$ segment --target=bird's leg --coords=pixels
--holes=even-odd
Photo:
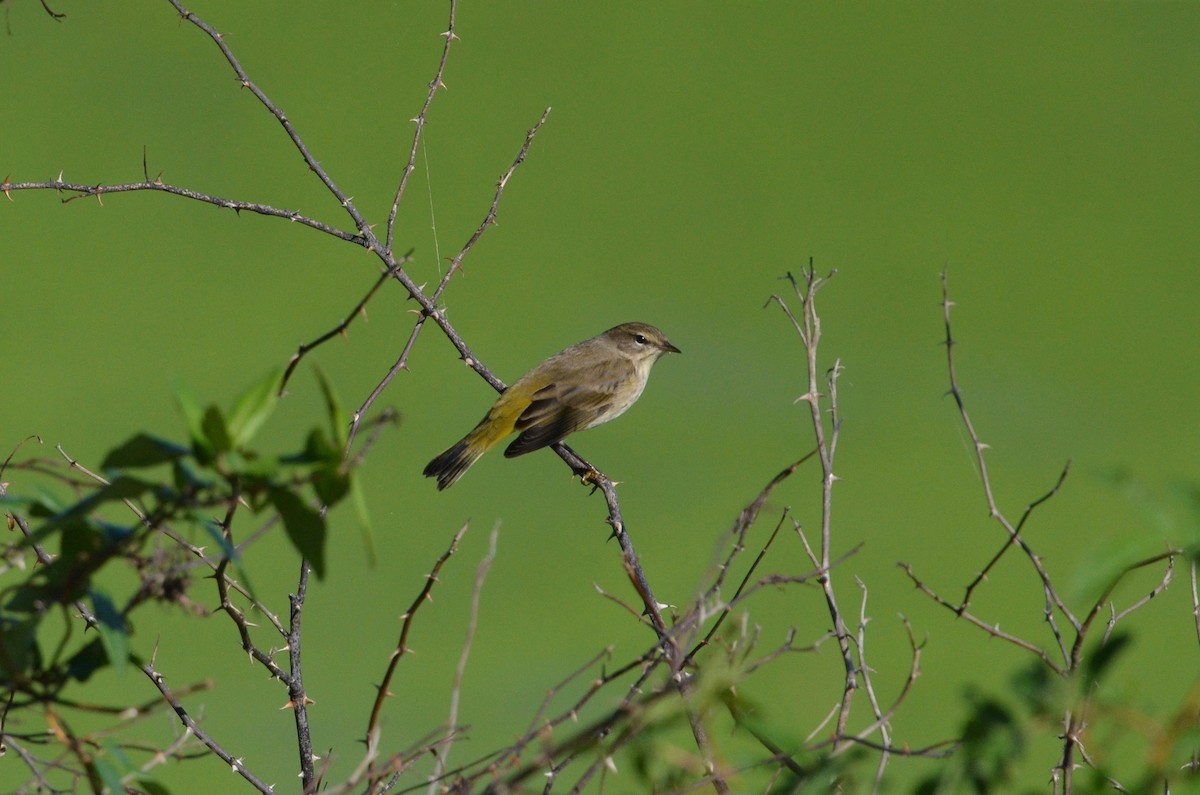
[[[590,466],[576,470],[574,474],[580,478],[582,485],[586,486],[591,485],[593,494],[600,486],[600,480],[603,476],[600,472],[593,467]]]

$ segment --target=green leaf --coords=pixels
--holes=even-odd
[[[1183,526],[1182,542],[1193,547],[1200,542],[1200,484],[1189,480],[1174,480],[1168,483],[1168,489],[1183,505],[1184,518],[1182,522]]]
[[[119,793],[124,791],[124,786],[122,780],[122,774],[112,762],[105,758],[101,758],[94,761],[94,767],[109,793]]]
[[[44,612],[48,604],[65,604],[83,595],[86,591],[98,557],[92,553],[100,548],[100,536],[91,527],[63,533],[62,554],[49,564],[40,568],[26,581],[5,592],[4,611],[12,613],[23,613],[38,615]],[[80,542],[69,546],[71,539],[82,539],[91,546],[87,549]]]
[[[325,556],[326,524],[321,514],[308,506],[298,494],[282,486],[272,486],[269,491],[269,499],[282,518],[287,534],[293,545],[302,556],[308,560],[318,578],[323,580],[325,569]]]
[[[216,522],[197,511],[190,511],[187,516],[191,521],[201,527],[219,547],[223,557],[229,558],[231,561],[238,562],[239,556],[235,547],[230,544],[220,525]]]
[[[1093,649],[1085,659],[1083,667],[1084,678],[1083,687],[1090,689],[1105,674],[1117,659],[1133,642],[1132,634],[1126,631],[1118,631],[1108,638],[1107,642]]]
[[[244,568],[242,556],[225,535],[219,523],[197,511],[189,511],[187,517],[191,522],[203,529],[221,551],[221,556],[229,559],[237,571],[241,584],[253,598],[255,593],[248,571]]]
[[[38,532],[42,532],[57,529],[85,518],[105,502],[136,498],[159,487],[156,483],[126,475],[121,475],[83,499],[62,511],[48,521]]]
[[[104,469],[117,468],[146,467],[173,461],[187,455],[189,451],[185,448],[168,441],[141,432],[118,447],[110,451],[102,463]]]
[[[97,521],[93,525],[99,533],[101,537],[108,546],[114,548],[119,546],[134,536],[134,530],[128,526],[104,521]]]
[[[47,569],[59,563],[72,568],[84,566],[89,561],[99,556],[104,546],[104,536],[95,526],[90,525],[79,528],[70,528],[70,531],[62,534],[60,553]]]
[[[1031,713],[1049,720],[1063,709],[1067,709],[1071,696],[1069,683],[1061,677],[1053,675],[1041,660],[1034,659],[1019,665],[1011,674],[1011,692],[1016,695]]]
[[[334,447],[323,430],[319,428],[313,428],[307,437],[303,455],[293,457],[292,463],[312,463],[323,462],[338,465],[342,462],[343,456],[341,448]]]
[[[332,436],[339,451],[344,450],[348,439],[348,423],[344,409],[332,383],[320,368],[314,366],[314,371],[323,394],[325,400],[327,413],[330,420]]]
[[[19,679],[25,679],[32,668],[38,663],[39,651],[36,642],[36,630],[41,618],[41,610],[38,615],[34,615],[19,621],[8,619],[2,621],[3,630],[0,634],[0,682],[11,683]]]
[[[372,525],[369,516],[365,495],[362,489],[360,479],[352,472],[350,476],[350,487],[351,501],[360,526],[367,555],[368,565],[374,567],[376,560],[376,556]]]
[[[225,419],[217,406],[211,405],[204,412],[202,422],[202,431],[208,447],[218,453],[224,453],[232,450],[232,442]]]
[[[107,658],[118,672],[123,671],[129,659],[129,639],[125,619],[111,598],[100,589],[91,589],[90,595],[96,617],[99,623],[99,633]]]
[[[137,783],[137,788],[143,791],[148,795],[170,795],[170,790],[165,786],[156,780],[144,773],[140,773],[134,778]]]
[[[97,638],[87,644],[69,659],[67,666],[67,672],[73,678],[81,682],[86,682],[97,671],[105,667],[109,662],[106,652],[101,640]]]
[[[172,479],[175,487],[179,492],[196,491],[208,488],[213,485],[211,480],[200,475],[187,459],[180,459],[173,462],[172,467]]]
[[[340,471],[338,466],[323,466],[314,470],[312,474],[312,483],[315,491],[322,504],[328,507],[332,507],[342,500],[350,490],[350,479],[348,475]]]
[[[59,498],[39,484],[35,484],[32,490],[35,496],[29,510],[31,517],[44,518],[53,516],[65,509]]]
[[[126,792],[124,777],[129,774],[139,775],[139,772],[119,745],[111,741],[104,741],[102,744],[105,751],[104,755],[98,757],[95,762],[96,769],[104,783],[111,793],[119,793]]]
[[[369,565],[374,565],[376,557],[372,529],[365,498],[358,479],[353,471],[343,471],[343,450],[332,446],[323,430],[315,427],[309,434],[303,454],[290,457],[289,462],[295,464],[325,462],[324,466],[316,467],[312,473],[312,482],[317,495],[324,505],[332,507],[349,495],[361,528]]]
[[[134,537],[134,531],[126,526],[94,521],[87,517],[78,517],[73,520],[56,520],[55,528],[60,536],[59,552],[49,564],[38,568],[30,579],[10,590],[12,595],[4,607],[6,611],[31,612],[44,610],[45,604],[65,604],[89,594],[93,576],[105,565],[119,558],[126,543]],[[51,533],[44,525],[35,532],[35,539]]]
[[[188,387],[181,382],[175,382],[174,389],[177,403],[185,421],[192,444],[194,453],[201,463],[210,463],[215,453],[208,440],[204,430],[204,414]]]
[[[234,451],[226,460],[226,465],[230,471],[235,473],[242,477],[245,483],[270,480],[278,473],[281,463],[278,458],[271,456],[242,455]]]
[[[997,788],[991,791],[1008,791],[1007,785],[1012,781],[1016,764],[1023,754],[1026,744],[1025,730],[1015,714],[1004,704],[997,700],[968,694],[967,699],[974,706],[961,732],[961,748],[956,758],[971,782],[988,783]],[[976,786],[975,791],[989,791]]]
[[[3,606],[4,611],[14,614],[24,613],[35,616],[39,613],[43,612],[46,604],[54,602],[54,598],[45,582],[31,580],[17,586],[6,600]],[[51,567],[46,567],[43,572],[52,571]],[[59,570],[66,568],[59,565]],[[43,580],[47,575],[43,574]]]
[[[235,403],[228,421],[228,429],[234,450],[246,445],[272,413],[278,401],[278,393],[281,376],[281,371],[275,370],[240,396]]]

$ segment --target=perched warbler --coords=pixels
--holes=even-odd
[[[480,456],[514,432],[520,433],[505,451],[505,457],[516,457],[559,442],[571,433],[607,422],[625,412],[641,395],[654,362],[666,352],[681,353],[660,330],[646,323],[625,323],[563,350],[536,366],[503,392],[480,423],[464,438],[431,461],[424,469],[424,476],[436,478],[439,491],[453,485]]]

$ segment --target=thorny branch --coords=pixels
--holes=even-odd
[[[829,395],[821,395],[817,356],[821,330],[814,296],[829,279],[816,277],[810,266],[802,284],[788,274],[802,308],[798,319],[781,297],[774,297],[800,334],[806,353],[807,391],[799,400],[808,403],[817,448],[777,476],[741,514],[734,528],[735,545],[709,586],[680,621],[668,626],[629,537],[614,482],[562,443],[553,448],[572,470],[604,494],[612,534],[621,546],[623,564],[657,638],[655,645],[625,665],[597,677],[568,710],[546,720],[550,697],[610,653],[606,650],[550,692],[526,734],[509,748],[452,771],[439,771],[436,780],[493,778],[511,786],[547,771],[549,786],[586,749],[604,747],[575,783],[577,791],[606,766],[612,753],[633,739],[648,709],[668,697],[683,696],[683,709],[703,765],[703,782],[719,792],[729,792],[728,770],[719,767],[709,741],[704,712],[688,701],[692,671],[735,607],[762,588],[816,580],[823,592],[845,668],[845,681],[832,740],[836,754],[856,744],[880,749],[879,777],[889,756],[907,753],[892,743],[888,722],[897,705],[907,696],[919,670],[920,646],[909,635],[913,653],[909,677],[893,705],[885,709],[876,696],[867,670],[865,646],[865,585],[857,635],[851,633],[838,606],[831,573],[840,561],[832,555],[832,489],[835,482],[834,461],[841,425],[837,404],[838,362],[825,377]],[[452,0],[441,59],[416,123],[412,145],[389,212],[384,240],[378,240],[369,222],[315,158],[286,114],[252,81],[220,33],[175,0],[168,0],[180,17],[210,37],[240,82],[276,120],[310,169],[349,216],[355,230],[345,231],[290,210],[213,196],[151,179],[143,162],[143,181],[105,186],[64,182],[0,182],[0,193],[42,188],[72,194],[67,200],[146,190],[157,191],[229,209],[289,220],[370,250],[382,263],[381,275],[345,319],[311,342],[300,346],[288,365],[287,376],[306,354],[346,331],[387,279],[397,280],[418,305],[416,321],[396,363],[354,415],[346,456],[364,417],[391,380],[403,369],[426,320],[432,318],[468,365],[498,391],[505,385],[477,358],[447,319],[440,300],[469,252],[496,219],[502,194],[549,115],[549,107],[530,131],[512,164],[498,182],[489,211],[430,294],[405,271],[410,256],[394,257],[396,216],[415,163],[430,106],[441,89],[455,32],[456,3]],[[711,611],[735,559],[745,548],[746,534],[773,489],[810,457],[818,456],[822,472],[820,546],[810,552],[815,572],[796,576],[769,574],[753,579],[789,515],[785,510],[730,599]],[[300,624],[310,568],[303,562],[287,625],[263,609],[285,640],[290,672],[274,662],[277,650],[263,651],[253,643],[246,617],[233,601],[233,593],[249,598],[247,591],[228,577],[229,554],[212,561],[199,549],[171,535],[215,572],[221,609],[231,617],[245,652],[286,686],[296,718],[304,790],[311,793],[322,786],[314,761],[305,708],[307,704],[301,670]],[[340,792],[365,781],[371,793],[393,788],[399,773],[417,757],[444,746],[442,760],[458,730],[453,715],[444,735],[423,739],[416,748],[379,763],[380,717],[398,663],[408,650],[408,636],[417,610],[427,600],[440,571],[468,527],[464,524],[430,571],[424,587],[402,618],[401,633],[379,687],[367,725],[365,758]],[[185,710],[151,662],[141,667],[186,728],[260,792],[271,790],[209,736]],[[547,731],[574,720],[598,691],[626,676],[633,680],[620,704],[567,739],[557,743],[545,740]],[[875,720],[865,729],[851,735],[845,730],[860,677],[869,695]],[[769,760],[801,775],[803,768],[776,742],[762,734],[758,739],[772,754]],[[780,646],[748,664],[751,668],[798,649],[794,630]],[[232,522],[238,506],[237,494],[227,503],[222,529],[232,550]],[[521,766],[523,751],[543,739],[540,756]],[[81,602],[74,603],[87,625],[95,630],[98,621]],[[658,686],[648,686],[653,672],[665,668],[668,674]],[[740,657],[746,663],[758,637],[751,635]],[[1010,531],[1010,543],[1024,545],[1018,534],[1024,521]],[[883,739],[877,743],[868,737],[877,731]],[[43,565],[50,559],[36,546]],[[486,571],[481,566],[477,590]],[[988,486],[989,504],[997,515]],[[28,537],[30,528],[17,520]],[[1094,609],[1082,628],[1099,612]],[[802,542],[809,543],[796,523]]]
[[[390,255],[393,250],[395,225],[401,203],[410,177],[416,168],[416,159],[428,114],[437,93],[446,87],[443,79],[449,59],[451,47],[458,39],[455,30],[457,0],[449,0],[449,19],[447,29],[442,35],[445,39],[438,67],[434,78],[430,81],[425,102],[417,116],[413,120],[415,128],[406,166],[399,182],[388,216],[384,251]]]
[[[388,268],[381,273],[371,287],[355,306],[339,323],[310,342],[300,345],[289,361],[281,379],[279,390],[280,397],[285,396],[287,385],[295,369],[306,355],[334,337],[346,335],[350,326],[357,317],[366,315],[366,306],[383,285],[395,275],[395,268]],[[397,263],[401,266],[409,261],[413,251],[409,250]]]
[[[457,551],[459,543],[470,525],[464,524],[454,535],[448,548],[437,560],[426,577],[424,585],[407,610],[401,616],[402,624],[400,634],[382,679],[377,688],[377,695],[372,708],[366,730],[366,741],[370,744],[378,731],[384,702],[391,695],[390,684],[401,658],[410,651],[408,640],[415,617],[421,606],[430,600],[430,595],[443,566]]]
[[[500,526],[497,524],[490,533],[488,551],[478,566],[471,598],[471,605],[466,636],[456,669],[450,697],[450,711],[446,722],[452,731],[444,745],[434,751],[436,758],[435,768],[430,780],[429,795],[437,795],[437,782],[445,772],[449,755],[456,737],[452,730],[459,725],[459,709],[463,682],[478,624],[483,586],[496,557]]]
[[[842,698],[838,708],[835,735],[840,737],[845,734],[850,715],[854,693],[858,686],[858,671],[852,653],[852,637],[838,604],[830,570],[832,535],[833,487],[837,479],[834,470],[834,462],[841,426],[837,400],[837,384],[841,369],[841,361],[836,361],[826,376],[829,393],[827,397],[828,408],[823,407],[818,353],[821,335],[821,321],[816,309],[816,294],[837,272],[832,272],[826,277],[818,277],[810,262],[808,269],[802,271],[803,284],[790,273],[786,276],[801,304],[799,319],[781,296],[775,295],[770,299],[781,307],[801,339],[805,353],[807,389],[795,402],[807,404],[822,471],[821,514],[820,526],[821,542],[819,552],[815,554],[807,544],[814,565],[826,573],[820,580],[842,657],[845,674]],[[823,415],[826,411],[830,414],[829,429]]]
[[[954,352],[956,343],[952,334],[951,311],[947,273],[943,271],[941,277],[947,372],[952,396],[975,452],[975,463],[989,515],[1004,531],[1005,539],[1001,548],[967,586],[963,600],[956,604],[942,597],[915,574],[911,564],[900,564],[915,586],[935,602],[988,633],[1034,655],[1056,676],[1066,678],[1074,675],[1081,669],[1089,633],[1096,619],[1108,603],[1110,617],[1099,643],[1106,644],[1116,623],[1146,604],[1168,586],[1172,578],[1174,560],[1183,550],[1171,549],[1125,566],[1117,573],[1081,618],[1063,599],[1043,561],[1028,542],[1023,532],[1034,511],[1058,494],[1069,471],[1070,462],[1065,465],[1053,487],[1042,496],[1029,504],[1016,524],[1009,520],[996,501],[984,453],[988,447],[981,439],[967,410],[956,372]],[[988,623],[967,609],[972,597],[1004,554],[1014,547],[1019,548],[1041,583],[1044,597],[1044,619],[1053,639],[1056,655],[1033,642]],[[1090,687],[1063,711],[1062,753],[1053,768],[1051,776],[1056,792],[1071,793],[1079,760],[1092,765],[1081,740],[1094,693]],[[1126,609],[1119,611],[1109,602],[1118,584],[1133,571],[1166,562],[1166,570],[1160,583],[1145,596]],[[1069,626],[1073,637],[1069,638],[1059,628],[1060,617]],[[1124,789],[1117,781],[1109,779],[1114,788]]]
[[[527,133],[524,143],[510,167],[498,182],[491,205],[483,220],[455,257],[433,293],[421,301],[423,307],[426,302],[436,307],[455,273],[462,269],[462,262],[489,227],[495,225],[499,204],[505,187],[517,168],[523,163],[536,135],[548,119],[550,108],[546,108],[539,120]],[[374,403],[398,373],[405,369],[411,351],[427,319],[432,316],[446,330],[450,325],[444,318],[443,309],[440,322],[437,313],[421,311],[397,360],[359,408],[353,415],[347,446],[348,451],[353,443],[363,418]],[[503,391],[507,386],[477,359],[460,339],[455,343],[463,360],[498,391]],[[398,268],[392,267],[388,274],[398,276]]]
[[[436,305],[454,273],[462,267],[463,260],[488,227],[495,224],[500,199],[516,168],[524,161],[534,137],[550,113],[548,108],[528,135],[513,164],[498,182],[492,204],[482,223],[457,256],[435,293],[428,295],[403,270],[409,255],[397,259],[392,252],[395,216],[413,165],[428,111],[443,82],[451,45],[457,38],[454,27],[457,3],[449,2],[450,16],[441,61],[417,120],[408,166],[401,178],[389,217],[386,243],[380,242],[363,214],[316,159],[289,118],[249,76],[221,33],[176,0],[167,0],[182,19],[204,32],[216,45],[239,81],[278,122],[305,162],[354,223],[354,232],[340,230],[294,211],[278,209],[261,203],[231,200],[164,183],[160,178],[151,179],[143,156],[143,182],[113,185],[90,185],[65,182],[61,177],[48,183],[23,182],[14,183],[5,178],[0,189],[9,199],[15,190],[47,189],[74,194],[66,200],[92,195],[102,202],[102,195],[145,190],[162,192],[225,208],[287,219],[364,247],[376,254],[383,262],[382,276],[346,319],[313,342],[300,347],[287,368],[288,376],[304,354],[346,330],[388,276],[396,280],[421,307],[419,317],[398,364],[355,416],[346,450],[347,459],[364,413],[397,370],[402,368],[426,318],[433,317],[467,362],[496,388],[503,386],[472,353]],[[305,717],[306,698],[299,670],[299,620],[305,600],[308,566],[302,565],[299,586],[292,598],[290,628],[286,631],[292,674],[286,674],[272,659],[273,653],[262,652],[251,642],[245,619],[228,597],[227,557],[216,566],[223,607],[236,624],[244,649],[288,686],[296,715],[303,781],[306,789],[313,787],[312,746]],[[369,722],[368,738],[378,730],[379,710],[395,663],[394,659]]]
[[[153,658],[150,662],[142,664],[138,667],[158,690],[190,733],[227,764],[233,771],[264,795],[271,795],[273,789],[247,768],[243,760],[230,754],[195,721],[166,685],[164,677],[156,670]],[[8,513],[29,544],[40,564],[44,566],[52,565],[53,560],[47,551],[35,539],[33,531],[23,517],[15,513]],[[75,599],[71,603],[78,616],[90,630],[100,632],[100,621],[83,600]]]

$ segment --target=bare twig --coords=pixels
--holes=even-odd
[[[1058,677],[1068,677],[1080,669],[1088,635],[1107,603],[1110,617],[1100,642],[1106,644],[1116,623],[1151,601],[1169,585],[1173,576],[1173,559],[1182,550],[1172,549],[1123,567],[1112,579],[1082,618],[1061,597],[1041,559],[1033,550],[1022,532],[1033,511],[1058,494],[1069,471],[1069,460],[1051,490],[1027,506],[1018,524],[1010,522],[996,502],[984,455],[987,445],[981,441],[967,411],[956,373],[950,311],[953,304],[949,297],[947,273],[942,272],[943,312],[950,393],[956,402],[961,420],[975,448],[975,461],[990,518],[1002,527],[1006,535],[1004,544],[967,587],[962,602],[956,605],[938,595],[915,575],[911,566],[900,564],[914,584],[931,599],[993,636],[1015,645],[1035,655]],[[968,609],[972,596],[1007,550],[1015,546],[1021,550],[1040,580],[1044,599],[1044,618],[1058,652],[1058,659],[1036,644],[1001,630],[972,614]],[[1062,715],[1061,754],[1051,771],[1055,792],[1071,793],[1078,758],[1091,765],[1082,741],[1092,707],[1093,693],[1089,690],[1065,708]],[[1168,565],[1162,579],[1150,592],[1125,610],[1118,612],[1109,599],[1121,580],[1136,570],[1165,561]],[[1059,625],[1060,616],[1069,626],[1074,638],[1066,638]]]
[[[1198,642],[1200,640],[1200,573],[1198,573],[1198,565],[1195,557],[1192,557],[1189,564],[1192,608],[1194,623]]]
[[[804,463],[812,458],[818,452],[814,449],[797,461],[778,473],[740,513],[730,532],[734,539],[729,552],[725,559],[719,566],[716,575],[704,594],[697,600],[699,604],[704,604],[718,595],[722,587],[736,557],[744,551],[746,537],[764,505],[777,486],[793,474]],[[778,525],[751,567],[751,572],[760,563],[778,531]],[[788,514],[786,508],[780,521]],[[745,578],[739,590],[746,585]]]
[[[413,119],[415,129],[407,163],[400,180],[388,215],[384,245],[385,252],[390,255],[393,250],[394,242],[395,225],[400,205],[404,195],[409,178],[416,168],[415,163],[427,116],[437,93],[446,87],[443,79],[448,62],[451,47],[458,37],[454,31],[457,7],[457,0],[449,0],[449,19],[447,29],[442,35],[445,39],[439,64],[434,77],[429,84],[426,100],[417,116]]]
[[[470,525],[464,524],[454,535],[446,551],[437,559],[426,578],[426,582],[406,612],[401,616],[402,624],[400,635],[383,677],[377,688],[377,694],[370,715],[364,740],[369,743],[378,730],[384,702],[391,694],[389,689],[391,681],[401,658],[409,651],[408,639],[417,611],[428,600],[442,568],[452,555],[457,551],[459,543]]]
[[[911,565],[906,563],[898,564],[918,589],[927,596],[959,617],[978,627],[993,636],[1019,647],[1037,656],[1057,675],[1063,675],[1066,669],[1047,652],[1036,644],[1007,632],[1001,630],[998,625],[989,624],[969,611],[943,598],[917,577]]]
[[[710,643],[724,622],[733,611],[735,606],[745,591],[754,572],[764,559],[768,550],[775,540],[787,517],[787,510],[785,509],[775,527],[746,573],[731,599],[725,604],[718,617],[704,637],[690,650],[684,663],[691,662],[700,651]],[[708,593],[714,594],[729,568],[728,559],[719,571],[713,587]],[[740,539],[730,555],[730,559],[742,545]],[[697,600],[697,605],[703,605],[707,598],[703,597]]]
[[[968,585],[961,603],[964,608],[970,604],[974,591],[981,583],[985,581],[992,570],[1009,548],[1018,543],[1022,543],[1022,547],[1028,555],[1033,556],[1033,552],[1028,546],[1023,544],[1021,533],[1027,521],[1035,509],[1058,494],[1070,471],[1071,462],[1067,460],[1056,482],[1049,491],[1028,505],[1015,527],[1014,532],[1007,537],[1001,548]]]
[[[855,638],[858,658],[857,667],[861,674],[863,687],[875,718],[874,722],[859,734],[865,737],[876,731],[880,732],[881,744],[886,748],[892,744],[891,735],[890,716],[894,711],[894,707],[885,715],[876,692],[870,666],[867,661],[867,627],[869,620],[867,613],[868,588],[861,578],[855,577],[861,592],[858,626]],[[919,647],[915,644],[909,627],[909,640],[913,651],[911,667],[905,690],[900,694],[901,701],[907,693],[907,689],[916,679],[919,668]],[[889,751],[885,750],[879,756],[872,792],[878,792],[883,776],[891,755]]]
[[[303,677],[301,648],[302,632],[302,614],[307,595],[307,588],[311,572],[309,560],[301,558],[297,592],[290,596],[290,622],[286,637],[291,675],[287,680],[289,700],[288,705],[293,710],[301,772],[301,782],[304,793],[315,793],[319,788],[319,780],[315,775],[314,763],[316,759],[313,748],[307,709],[312,702],[307,695]]]
[[[823,590],[842,657],[845,674],[843,692],[835,730],[837,737],[845,734],[854,693],[858,686],[858,674],[851,649],[852,637],[838,604],[830,573],[832,530],[833,487],[837,479],[834,470],[834,462],[841,424],[837,401],[837,384],[842,365],[837,360],[826,375],[828,390],[828,408],[823,407],[820,388],[821,372],[818,365],[818,356],[821,334],[821,321],[816,308],[816,294],[837,272],[831,272],[827,277],[818,277],[810,261],[808,269],[802,271],[803,284],[790,273],[786,276],[802,305],[799,319],[779,295],[770,298],[780,306],[800,337],[804,348],[806,367],[806,392],[795,400],[807,404],[822,471],[821,524],[821,542],[819,556],[812,561],[825,574],[818,581]],[[827,410],[831,416],[828,431],[823,414]]]
[[[1117,612],[1114,605],[1110,604],[1110,617],[1106,624],[1105,630],[1101,640],[1102,645],[1107,643],[1117,623],[1145,605],[1164,591],[1173,580],[1174,570],[1174,556],[1167,558],[1167,567],[1161,580],[1151,591],[1122,611]]]
[[[363,418],[397,374],[406,368],[410,353],[427,319],[433,317],[459,352],[461,358],[497,391],[503,391],[507,386],[478,360],[446,320],[444,311],[436,308],[454,273],[462,268],[462,262],[487,229],[496,223],[499,204],[505,188],[515,171],[524,161],[536,135],[545,123],[550,112],[549,106],[537,122],[527,133],[523,144],[513,162],[499,180],[489,210],[475,231],[455,257],[435,290],[427,296],[400,271],[394,268],[388,269],[421,304],[422,308],[398,359],[372,391],[353,416],[347,442],[347,452],[351,448]]]
[[[1082,659],[1084,642],[1092,624],[1102,611],[1104,606],[1109,600],[1113,592],[1124,578],[1133,571],[1165,561],[1167,562],[1167,568],[1163,579],[1149,594],[1128,610],[1121,612],[1118,619],[1147,603],[1169,585],[1172,575],[1174,557],[1184,553],[1179,549],[1172,548],[1128,565],[1115,575],[1108,585],[1094,603],[1081,624],[1071,651],[1072,669],[1077,668]]]
[[[281,379],[279,390],[279,397],[286,396],[286,387],[295,369],[305,355],[334,337],[345,335],[354,319],[360,316],[365,316],[367,304],[384,284],[395,275],[397,270],[409,261],[412,251],[410,250],[391,267],[385,268],[368,291],[350,312],[332,328],[311,341],[300,345],[289,361]]]
[[[231,561],[229,555],[223,555],[215,571],[215,578],[219,599],[218,609],[226,613],[233,622],[237,630],[243,650],[253,659],[265,667],[273,677],[290,687],[292,683],[291,678],[274,660],[274,650],[265,652],[258,648],[252,639],[248,623],[243,612],[230,599],[230,582],[225,574]],[[227,512],[220,526],[229,550],[234,548],[232,529],[233,519],[239,505],[239,493],[235,487],[227,506]]]
[[[185,727],[213,753],[230,765],[233,771],[264,795],[272,795],[273,789],[250,771],[241,758],[237,758],[228,752],[195,721],[167,686],[163,676],[156,670],[153,660],[138,667],[159,691]],[[52,564],[52,558],[40,544],[33,540],[33,532],[23,517],[18,514],[9,512],[14,522],[28,541],[38,560],[44,567]],[[100,631],[100,621],[82,600],[75,599],[70,603],[88,628],[94,631]]]
[[[472,594],[467,633],[456,669],[451,692],[450,707],[447,724],[452,729],[458,725],[459,706],[463,681],[465,677],[466,668],[478,623],[482,589],[496,555],[500,524],[496,523],[490,535],[488,550],[478,566]],[[443,746],[435,751],[436,758],[435,769],[430,782],[429,795],[436,795],[438,781],[446,770],[446,763],[453,746],[453,735]]]
[[[1054,487],[1045,495],[1027,507],[1019,526],[1014,526],[1003,513],[996,502],[984,454],[989,445],[982,442],[967,411],[957,377],[954,358],[955,343],[952,333],[950,311],[954,304],[949,298],[948,275],[944,270],[941,275],[943,296],[943,314],[948,375],[950,383],[950,392],[959,410],[960,417],[974,447],[976,464],[990,517],[1004,529],[1009,542],[1017,544],[1021,548],[1041,581],[1047,605],[1044,618],[1055,637],[1061,654],[1066,658],[1067,650],[1052,606],[1060,612],[1077,632],[1080,627],[1078,620],[1060,596],[1043,564],[1041,557],[1036,554],[1021,535],[1021,530],[1032,511],[1057,494],[1069,470],[1069,462],[1064,467]],[[988,564],[989,569],[1011,544],[1006,543],[994,560]],[[972,593],[968,589],[967,598]]]
[[[154,667],[152,663],[146,663],[140,667],[143,672],[159,690],[165,701],[169,704],[185,727],[193,734],[211,751],[226,763],[238,775],[257,790],[265,795],[274,795],[274,787],[264,782],[248,769],[243,757],[236,757],[229,753],[209,735],[188,712],[166,684],[165,679]]]
[[[910,693],[920,674],[920,660],[923,644],[916,641],[911,625],[905,617],[901,616],[906,632],[911,652],[909,672],[900,691],[887,709],[882,709],[874,694],[870,673],[862,646],[865,637],[860,624],[860,662],[866,689],[870,696],[875,720],[853,735],[841,738],[860,744],[866,744],[882,752],[873,789],[879,791],[883,771],[889,756],[900,755],[938,756],[933,750],[955,745],[957,741],[949,740],[940,742],[919,751],[895,748],[890,737],[890,720]],[[867,738],[876,731],[880,731],[882,740],[878,745],[874,745]],[[850,747],[845,745],[834,751],[834,756],[845,751]],[[866,595],[864,591],[864,609]]]
[[[357,230],[364,240],[374,243],[374,237],[366,220],[356,208],[351,198],[342,192],[311,152],[286,114],[268,98],[265,93],[248,75],[220,33],[206,22],[187,10],[179,0],[168,0],[183,19],[203,31],[216,45],[234,72],[240,85],[251,92],[276,119],[282,127],[310,170],[315,174],[325,187],[337,200],[353,221]]]
[[[164,183],[159,180],[104,185],[100,184],[86,184],[63,181],[61,173],[57,179],[46,181],[0,182],[0,192],[8,193],[25,190],[51,190],[72,195],[63,200],[69,202],[80,198],[93,197],[101,201],[104,195],[143,191],[166,193],[237,212],[247,212],[283,219],[357,245],[366,246],[369,238],[342,230],[293,210],[284,209],[261,203],[230,199],[175,185]]]

